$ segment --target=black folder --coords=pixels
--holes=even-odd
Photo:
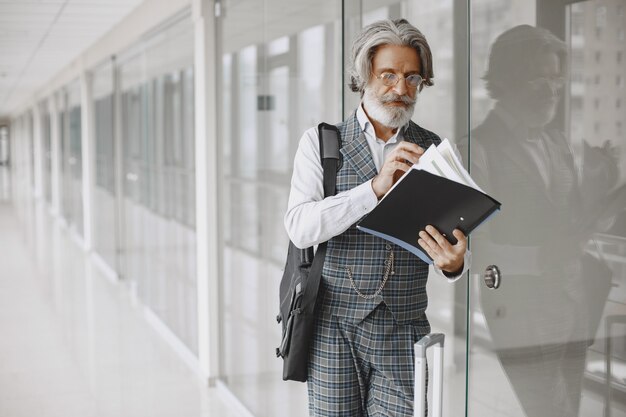
[[[356,227],[363,231],[378,236],[394,243],[415,254],[428,264],[432,264],[433,260],[425,253],[417,242],[419,232],[430,224],[442,233],[451,244],[456,244],[456,239],[451,232],[456,228],[460,229],[466,236],[493,214],[500,209],[501,204],[490,196],[475,189],[452,180],[435,175],[420,169],[411,169],[400,181]]]

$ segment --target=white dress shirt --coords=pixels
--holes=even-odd
[[[341,234],[368,213],[377,205],[378,201],[371,184],[371,180],[349,190],[324,198],[323,183],[323,170],[320,159],[318,129],[313,126],[302,135],[294,160],[294,167],[287,211],[284,218],[284,225],[291,240],[299,249],[317,245]],[[405,127],[401,128],[386,142],[376,137],[374,128],[360,104],[357,110],[357,118],[369,146],[378,173],[387,155],[403,140],[403,132]],[[469,269],[471,254],[469,250],[465,254],[463,271],[457,276],[448,279],[453,281],[459,278]],[[445,277],[441,270],[435,266],[435,271]],[[453,147],[459,157],[458,150]]]

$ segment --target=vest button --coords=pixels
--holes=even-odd
[[[386,244],[386,250],[391,250],[391,245],[390,244]]]

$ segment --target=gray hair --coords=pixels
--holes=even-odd
[[[525,25],[519,25],[508,30],[499,35],[491,47],[486,73],[482,78],[486,81],[486,88],[491,98],[498,100],[502,98],[506,91],[514,92],[527,87],[525,83],[529,80],[529,75],[537,57],[543,53],[553,53],[558,56],[560,64],[560,75],[565,76],[567,69],[567,45],[546,29]]]
[[[384,45],[390,45],[407,46],[415,49],[420,59],[420,74],[424,80],[420,87],[420,91],[425,86],[432,86],[434,76],[432,66],[432,56],[430,48],[423,34],[405,19],[390,20],[388,19],[375,22],[364,28],[352,45],[351,64],[349,71],[350,81],[349,86],[353,92],[359,92],[363,95],[365,87],[371,76],[372,66],[372,60],[378,47]]]

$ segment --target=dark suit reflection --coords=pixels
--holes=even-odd
[[[471,135],[471,174],[478,184],[502,203],[503,211],[474,233],[471,243],[476,273],[491,263],[497,263],[503,274],[502,287],[495,291],[481,290],[480,300],[496,354],[525,413],[528,417],[578,416],[582,381],[587,349],[593,342],[610,286],[611,274],[605,263],[584,251],[594,233],[610,223],[598,214],[617,178],[616,162],[609,156],[610,145],[600,148],[587,147],[582,164],[594,165],[593,175],[584,169],[581,179],[568,139],[557,129],[549,127],[554,118],[562,89],[566,58],[565,44],[545,30],[527,26],[518,26],[500,35],[492,47],[485,79],[491,96],[496,101],[494,107]]]

